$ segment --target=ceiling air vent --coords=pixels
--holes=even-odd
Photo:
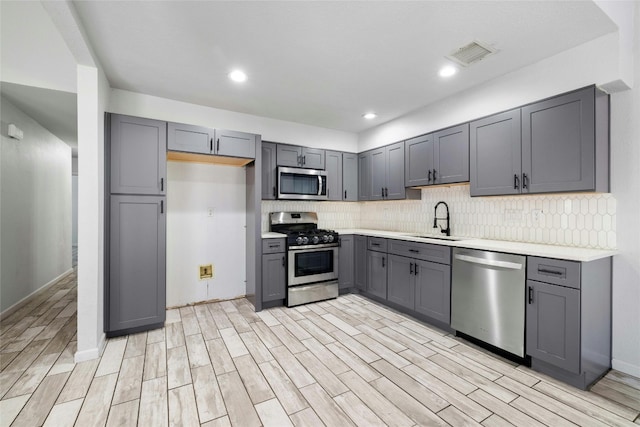
[[[477,62],[492,54],[494,54],[497,50],[491,47],[486,44],[474,41],[452,52],[447,58],[448,58],[465,67]]]

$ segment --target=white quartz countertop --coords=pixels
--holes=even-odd
[[[417,236],[421,233],[396,232],[365,229],[340,229],[336,232],[344,235],[353,234],[420,242],[456,247],[509,253],[585,262],[591,261],[616,255],[618,251],[612,250],[606,250],[592,249],[518,242],[481,239],[476,238],[454,237],[462,240],[444,240]]]
[[[272,238],[286,238],[287,236],[286,234],[273,232],[266,232],[261,234],[263,239]]]

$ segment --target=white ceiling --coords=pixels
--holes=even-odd
[[[171,1],[82,1],[75,4],[91,42],[101,61],[112,87],[229,110],[353,132],[359,132],[405,114],[437,100],[616,30],[615,26],[594,2],[584,1],[321,1],[317,2],[295,1],[209,1],[193,2]],[[501,52],[467,68],[446,82],[437,76],[438,68],[446,62],[444,56],[473,40],[478,40],[492,45]],[[237,66],[244,69],[250,78],[243,86],[227,80],[227,73]],[[362,113],[371,110],[379,114],[373,122],[362,119]]]
[[[77,94],[67,92],[28,86],[5,82],[0,82],[0,93],[14,105],[71,147],[73,156],[78,156],[77,131]]]

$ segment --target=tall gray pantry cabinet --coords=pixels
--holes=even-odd
[[[105,126],[106,132],[105,146],[106,152],[106,196],[108,204],[105,235],[107,241],[105,253],[105,333],[110,337],[162,327],[166,314],[166,166],[167,122],[107,113]]]

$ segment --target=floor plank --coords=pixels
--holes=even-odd
[[[310,407],[298,389],[278,363],[274,360],[262,363],[259,366],[270,386],[288,414],[292,414]]]
[[[128,358],[123,360],[115,390],[112,405],[115,405],[133,400],[139,399],[142,385],[142,378],[144,366],[144,355]],[[137,415],[137,408],[136,410],[136,417]]]
[[[110,409],[106,425],[108,427],[136,427],[138,418],[139,400],[138,399],[114,405]]]
[[[183,386],[168,390],[169,418],[169,426],[190,427],[199,427],[200,423],[198,417],[194,391],[192,385],[188,384]]]
[[[84,399],[78,399],[76,400],[70,401],[63,403],[57,404],[53,407],[46,420],[43,426],[46,427],[73,427],[76,421],[79,412],[84,401]]]
[[[117,380],[118,375],[114,373],[94,378],[84,401],[76,422],[78,426],[104,426],[107,420],[108,415],[111,403]]]
[[[168,398],[167,377],[165,376],[143,381],[142,386],[139,413],[138,421],[140,426],[153,426],[164,427],[168,426]]]
[[[227,413],[223,397],[218,384],[213,368],[209,365],[191,369],[192,373],[193,383],[200,422],[206,422],[226,415]]]
[[[255,405],[256,410],[264,427],[285,427],[289,426],[294,427],[278,400],[274,398]]]
[[[255,410],[248,394],[242,383],[238,372],[231,372],[217,376],[221,391],[227,406],[228,415],[232,425],[251,427],[261,425],[260,419]]]
[[[319,384],[316,383],[300,388],[300,391],[322,421],[326,426],[355,426],[355,425],[334,400],[329,397]]]

